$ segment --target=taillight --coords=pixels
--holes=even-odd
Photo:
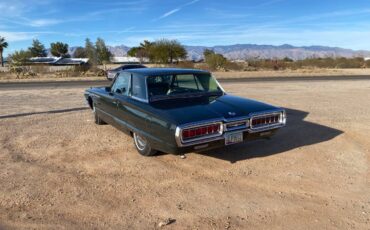
[[[221,132],[221,124],[210,124],[212,125],[208,125],[191,128],[183,129],[182,132],[182,138],[183,140],[187,140],[195,138],[203,137],[211,135],[218,134]]]
[[[277,114],[273,115],[268,115],[264,117],[262,117],[252,118],[252,123],[251,121],[252,126],[257,126],[272,125],[278,123],[279,123],[280,117],[280,115],[279,114],[275,115]]]

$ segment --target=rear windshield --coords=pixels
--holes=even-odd
[[[162,99],[181,96],[189,96],[203,94],[214,94],[223,93],[216,81],[210,74],[205,73],[203,74],[184,74],[168,75],[150,76],[147,78],[148,94],[151,99]]]

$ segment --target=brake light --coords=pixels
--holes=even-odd
[[[217,134],[218,133],[220,133],[221,129],[221,124],[210,124],[212,125],[198,126],[200,127],[190,128],[182,130],[182,138],[183,140],[187,140],[200,137]]]
[[[279,123],[280,115],[268,115],[264,117],[252,118],[252,126],[257,126],[272,125],[278,123]]]

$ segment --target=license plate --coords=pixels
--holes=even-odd
[[[243,142],[243,133],[233,133],[225,135],[225,145],[229,145],[238,143]]]

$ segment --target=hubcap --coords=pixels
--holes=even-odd
[[[135,133],[134,134],[134,138],[135,144],[138,149],[142,151],[143,150],[144,150],[147,144],[147,141],[144,139],[146,138],[144,138],[139,135]]]

